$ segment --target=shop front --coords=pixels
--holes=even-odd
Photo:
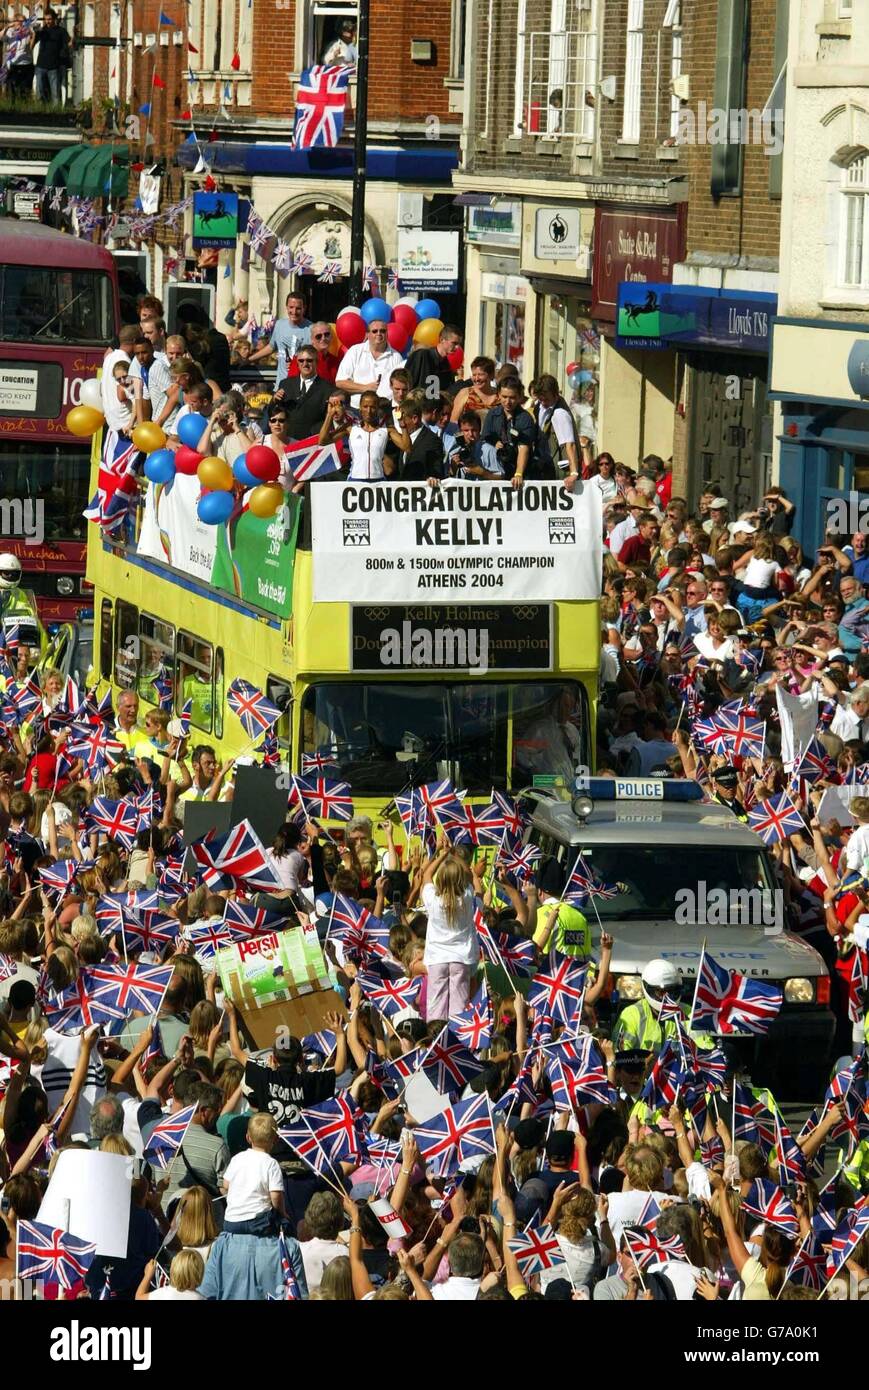
[[[783,318],[773,320],[769,396],[780,403],[781,419],[777,426],[778,482],[797,506],[794,533],[808,553],[816,551],[827,530],[841,536],[865,527],[869,516],[869,328],[863,323]]]
[[[676,402],[676,351],[665,344],[650,348],[616,340],[620,285],[629,286],[626,308],[637,322],[648,321],[650,286],[671,284],[675,265],[685,252],[685,203],[669,207],[649,208],[598,206],[595,213],[593,270],[590,315],[600,335],[601,355],[598,445],[634,467],[649,452],[668,458],[672,454],[674,410]]]
[[[467,272],[467,312],[465,330],[465,358],[468,363],[477,355],[490,356],[498,365],[513,364],[523,381],[525,368],[526,314],[530,301],[530,284],[521,274],[520,257],[521,231],[521,203],[474,193],[459,195],[456,201],[467,208],[465,236],[465,253]]]
[[[533,296],[533,345],[526,355],[526,381],[544,372],[552,375],[577,415],[583,416],[583,432],[595,439],[600,360],[600,344],[590,312],[594,210],[592,205],[527,202],[523,204],[521,256],[523,275],[527,277]]]

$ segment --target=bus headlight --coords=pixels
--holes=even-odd
[[[642,983],[640,975],[622,975],[617,977],[616,982],[616,987],[617,991],[622,998],[629,1000],[636,1000],[640,998],[642,994]]]
[[[793,977],[786,980],[784,990],[784,998],[786,1002],[794,1004],[805,1004],[813,1002],[814,996],[813,984],[809,978],[801,977]]]
[[[68,597],[74,593],[75,585],[74,581],[71,577],[63,576],[57,579],[56,585],[58,594],[64,597]]]

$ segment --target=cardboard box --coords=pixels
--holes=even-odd
[[[315,933],[305,933],[299,927],[285,931],[269,933],[236,943],[217,952],[217,965],[223,990],[240,1012],[245,1029],[259,1049],[273,1046],[277,1030],[283,1028],[299,1038],[324,1027],[327,1013],[345,1014],[343,1003],[332,987],[321,948]]]

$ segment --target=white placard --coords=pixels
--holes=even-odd
[[[458,286],[460,246],[458,232],[399,228],[397,235],[397,249],[398,255],[397,276],[402,288],[423,291],[455,292]]]
[[[9,367],[2,367],[0,371],[0,411],[35,411],[37,407],[38,377],[38,368],[29,369]]]
[[[573,494],[554,481],[525,483],[521,490],[506,483],[448,483],[435,490],[424,484],[392,482],[317,486],[311,488],[314,578],[314,600],[362,603],[502,603],[520,599],[537,601],[599,598],[602,557],[602,503],[599,489],[579,484]]]
[[[404,1102],[406,1110],[418,1124],[423,1124],[436,1115],[442,1113],[449,1108],[449,1097],[439,1092],[425,1073],[418,1070],[409,1079],[404,1090]]]
[[[865,795],[865,790],[862,786],[854,785],[837,785],[826,788],[819,803],[817,814],[819,821],[823,824],[834,819],[844,826],[850,826],[856,824],[849,808],[851,800],[855,797]]]
[[[120,1259],[126,1257],[130,1210],[132,1159],[119,1155],[83,1150],[61,1150],[37,1217],[38,1222],[63,1230],[83,1240],[96,1244],[96,1254]]]

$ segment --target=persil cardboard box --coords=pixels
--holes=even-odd
[[[316,933],[295,929],[269,933],[235,943],[218,952],[217,965],[223,990],[242,1015],[244,1026],[258,1048],[272,1047],[278,1029],[283,1028],[298,1037],[324,1028],[327,1013],[344,1013],[342,1001],[332,987],[323,955]]]

